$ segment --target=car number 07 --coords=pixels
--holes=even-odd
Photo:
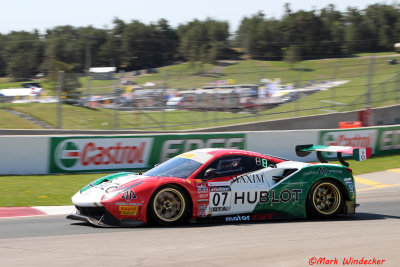
[[[211,201],[210,206],[213,207],[229,207],[230,205],[230,193],[232,192],[228,191],[230,192],[212,192],[210,195]]]
[[[219,206],[219,204],[221,200],[221,195],[224,197],[222,197],[223,199],[222,206],[225,206],[226,201],[228,194],[228,192],[224,192],[220,193],[216,193],[213,195],[213,199],[212,200],[213,206]]]

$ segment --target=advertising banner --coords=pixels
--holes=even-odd
[[[224,148],[245,149],[245,134],[225,133],[219,134],[203,134],[169,135],[165,135],[155,136],[152,156],[151,160],[153,164],[163,162],[179,154],[196,149],[205,148]]]
[[[177,155],[191,150],[203,148],[228,148],[245,149],[245,134],[236,134],[223,133],[219,134],[189,134],[138,136],[112,136],[108,137],[102,136],[80,137],[54,137],[50,138],[49,164],[49,173],[65,173],[82,172],[105,171],[128,170],[143,170],[148,169]]]
[[[385,127],[379,128],[379,142],[377,142],[376,149],[376,154],[378,154],[382,155],[387,154],[400,153],[400,126],[397,126],[393,127]]]
[[[50,142],[49,165],[49,173],[77,172],[92,171],[96,170],[101,171],[120,169],[141,169],[146,168],[149,164],[149,159],[152,146],[153,138],[149,137],[52,137]]]
[[[379,127],[362,129],[362,128],[343,130],[334,130],[320,131],[319,145],[345,146],[360,147],[372,147],[372,155],[383,155],[393,153],[400,153],[400,126],[388,126],[386,127]],[[332,158],[337,156],[333,153],[324,153],[325,158]]]

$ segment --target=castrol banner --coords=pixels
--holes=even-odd
[[[177,155],[191,150],[203,148],[228,148],[245,149],[245,134],[241,133],[215,133],[211,134],[180,134],[137,136],[97,136],[51,137],[50,142],[49,165],[49,173],[65,173],[84,172],[107,171],[140,171],[152,168],[156,164],[163,162]]]
[[[152,147],[153,137],[66,137],[52,137],[50,147],[50,156],[49,173],[76,172],[93,171],[100,170],[98,171],[133,169],[144,169],[148,167],[149,159]]]

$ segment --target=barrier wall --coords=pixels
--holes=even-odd
[[[147,135],[80,136],[0,136],[0,174],[15,174],[19,175],[34,174],[95,172],[105,171],[110,172],[126,170],[141,170],[150,168],[157,164],[184,152],[199,148],[219,147],[245,149],[298,161],[317,161],[315,153],[303,158],[296,157],[295,146],[301,144],[316,144],[373,147],[373,154],[381,155],[392,153],[400,153],[400,125],[396,126],[388,126],[351,129],[333,130],[276,131],[262,132],[226,133],[169,134]],[[327,159],[335,155],[326,154]]]
[[[285,130],[317,129],[337,129],[340,121],[359,121],[359,111],[350,111],[348,112],[338,112],[326,114],[291,118],[249,123],[215,127],[209,129],[197,130],[202,132],[213,131],[225,132],[236,131],[262,131]],[[391,106],[376,108],[371,108],[372,121],[372,125],[391,125],[400,123],[400,104]]]
[[[48,165],[49,137],[35,136],[0,136],[0,174],[48,174]]]

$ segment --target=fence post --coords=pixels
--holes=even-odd
[[[62,129],[62,98],[61,96],[63,87],[64,73],[63,71],[59,71],[58,79],[57,94],[57,127],[58,129]]]

